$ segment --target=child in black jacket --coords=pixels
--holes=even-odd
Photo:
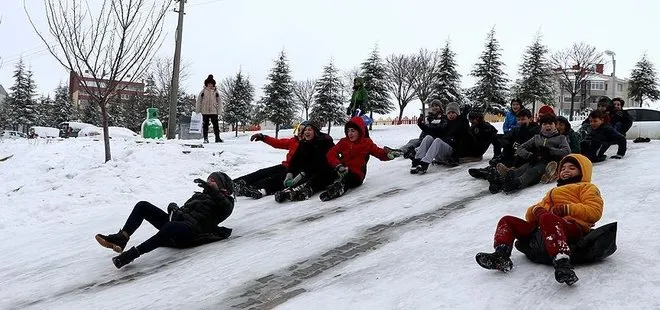
[[[611,125],[605,123],[606,115],[601,110],[595,110],[589,114],[589,120],[591,131],[581,143],[581,153],[589,158],[593,162],[603,162],[608,157],[604,154],[611,144],[617,144],[618,146],[617,154],[610,157],[616,159],[622,159],[626,152],[627,146],[627,142],[625,137],[614,129]]]

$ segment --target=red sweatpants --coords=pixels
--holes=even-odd
[[[545,213],[540,216],[538,226],[544,238],[546,250],[550,257],[554,257],[558,254],[563,254],[570,255],[570,251],[568,243],[579,240],[583,235],[582,227],[572,222],[567,221],[556,215],[551,213]],[[518,238],[529,237],[537,226],[522,219],[511,216],[504,216],[499,221],[495,232],[494,243],[495,247],[502,244],[513,246],[514,240]]]

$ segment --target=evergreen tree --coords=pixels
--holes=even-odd
[[[630,77],[628,93],[631,98],[641,106],[644,99],[656,100],[660,100],[660,90],[658,90],[657,73],[652,62],[648,59],[646,54],[644,54],[641,60],[636,63],[635,67],[631,72],[631,77]]]
[[[457,70],[457,65],[455,59],[456,54],[451,50],[449,41],[447,41],[444,48],[441,51],[440,59],[437,71],[438,78],[437,79],[437,83],[435,89],[435,98],[441,100],[445,105],[451,102],[461,103],[463,99],[460,86],[461,75]]]
[[[372,119],[373,117],[373,113],[382,114],[386,114],[396,109],[390,99],[386,84],[386,66],[379,54],[378,48],[376,46],[368,58],[361,64],[361,74],[364,79],[368,96],[367,103],[368,110]]]
[[[126,127],[126,108],[127,100],[121,100],[117,97],[109,103],[108,112],[108,120],[109,126]]]
[[[316,93],[314,97],[314,103],[310,116],[312,120],[320,124],[328,123],[328,135],[330,132],[332,123],[337,123],[345,120],[343,105],[341,80],[337,70],[331,61],[324,69],[323,76],[316,82]]]
[[[289,123],[293,120],[296,106],[293,97],[292,79],[289,67],[285,53],[282,51],[268,77],[268,83],[263,87],[264,95],[260,101],[262,103],[261,112],[265,115],[266,119],[270,121],[276,125],[276,137],[278,137],[280,125]]]
[[[130,97],[128,101],[125,102],[124,117],[124,126],[129,129],[137,133],[141,132],[141,126],[147,115],[147,109],[150,103],[150,98],[146,96],[137,96],[135,95]]]
[[[246,125],[250,121],[251,115],[251,105],[254,95],[254,90],[248,79],[244,77],[240,71],[239,71],[235,77],[231,81],[231,85],[227,100],[225,103],[224,112],[224,119],[226,122],[234,125],[236,136],[238,135],[239,124]]]
[[[547,58],[548,48],[541,43],[541,37],[539,33],[532,45],[528,46],[523,57],[523,61],[519,69],[520,79],[516,81],[518,96],[523,102],[531,102],[534,112],[537,103],[544,104],[548,104],[552,105],[554,102],[554,85],[555,83],[551,66]]]
[[[485,45],[485,49],[480,57],[480,61],[476,64],[470,75],[477,79],[476,84],[469,92],[470,99],[476,103],[478,107],[488,110],[491,104],[497,104],[504,105],[506,102],[508,80],[503,70],[504,65],[500,59],[501,55],[499,44],[495,37],[495,29],[494,26],[488,34]]]
[[[26,131],[29,126],[33,124],[35,117],[35,101],[36,85],[32,78],[33,75],[31,71],[26,71],[24,63],[21,58],[16,66],[13,77],[15,81],[13,86],[9,88],[10,92],[5,101],[5,116],[7,121],[7,125],[14,130],[18,130],[19,126],[23,126],[23,131]]]
[[[82,122],[90,124],[97,126],[100,126],[101,122],[101,114],[100,116],[101,111],[97,104],[93,102],[86,102],[81,108],[81,118]]]
[[[38,126],[55,127],[58,125],[53,123],[55,122],[54,117],[55,108],[54,101],[48,96],[41,96],[37,101],[35,108],[34,116],[35,116],[33,125]]]
[[[67,86],[60,84],[55,90],[55,96],[53,104],[52,119],[52,126],[56,127],[56,126],[62,122],[69,121],[75,119],[75,113],[74,108],[69,97],[68,88]]]

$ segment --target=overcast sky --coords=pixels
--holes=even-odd
[[[189,92],[198,92],[208,73],[214,74],[217,80],[236,73],[241,67],[257,88],[261,87],[280,50],[284,49],[288,55],[294,79],[317,78],[331,58],[341,70],[359,66],[377,43],[383,57],[393,53],[413,53],[422,47],[432,49],[442,47],[448,37],[455,52],[464,87],[472,86],[473,80],[468,75],[483,49],[486,34],[494,24],[510,80],[516,78],[523,51],[532,41],[536,32],[540,30],[545,44],[552,50],[562,49],[578,41],[588,42],[601,50],[610,49],[616,53],[618,76],[628,77],[633,66],[645,52],[654,63],[660,61],[660,1],[655,0],[559,0],[553,1],[517,0],[467,0],[453,1],[419,0],[188,0],[185,18],[182,54],[185,61],[190,63],[190,78],[181,84]],[[8,89],[13,83],[11,76],[15,64],[21,56],[33,72],[41,94],[51,92],[60,83],[67,83],[68,74],[47,52],[29,24],[21,0],[1,0],[0,55],[5,61],[0,71],[0,83]],[[176,12],[168,15],[165,27],[168,35],[158,55],[173,56]],[[32,17],[43,22],[44,14],[38,10],[42,0],[27,0]],[[406,115],[416,114],[420,104],[408,106]],[[609,60],[604,73],[609,74],[612,69]]]

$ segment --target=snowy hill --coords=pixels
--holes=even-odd
[[[187,250],[157,249],[118,271],[110,262],[115,253],[98,245],[93,237],[97,233],[113,233],[120,229],[134,204],[143,199],[165,208],[169,202],[183,203],[198,187],[191,180],[221,169],[234,177],[280,162],[286,153],[259,142],[249,142],[246,135],[224,137],[224,144],[210,144],[198,150],[182,146],[179,141],[138,144],[131,140],[112,140],[113,161],[102,165],[103,143],[84,138],[55,141],[1,141],[0,158],[13,154],[12,158],[0,163],[0,287],[0,309],[236,309],[240,308],[319,309],[530,309],[572,308],[589,309],[660,309],[660,246],[655,235],[660,219],[660,176],[655,172],[660,161],[660,148],[654,143],[630,144],[627,157],[594,165],[594,179],[605,199],[605,212],[600,224],[618,221],[618,251],[602,263],[575,268],[580,280],[573,288],[555,283],[551,267],[532,264],[514,250],[514,270],[507,274],[485,270],[475,263],[474,254],[492,249],[492,236],[498,219],[505,214],[522,216],[528,206],[539,200],[552,185],[539,185],[512,195],[489,195],[486,182],[470,178],[466,168],[485,166],[487,160],[450,169],[432,167],[426,175],[409,175],[409,160],[381,162],[372,157],[365,185],[332,202],[320,202],[317,195],[305,202],[276,204],[271,196],[260,200],[238,198],[233,214],[223,225],[234,229],[231,239]],[[379,145],[398,146],[419,135],[416,126],[378,126],[370,134]],[[156,232],[146,221],[128,243],[134,246]],[[343,128],[333,128],[333,137],[343,136]]]

